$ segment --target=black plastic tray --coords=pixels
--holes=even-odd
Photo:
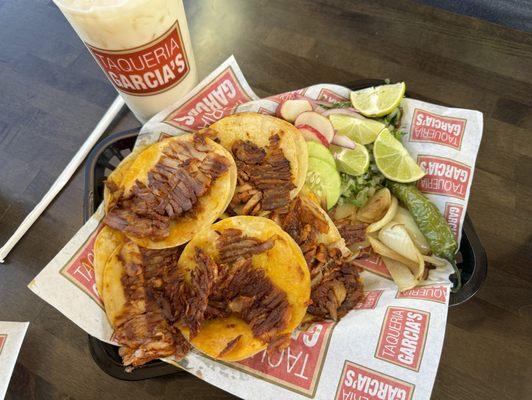
[[[85,171],[84,220],[87,221],[103,200],[103,194],[104,180],[123,158],[128,155],[133,147],[140,128],[134,129],[110,135],[97,144],[88,156]],[[459,292],[451,294],[449,305],[451,307],[462,303],[474,296],[487,276],[487,259],[485,251],[474,228],[471,220],[466,212],[459,252],[457,256],[458,265],[462,272],[463,286]],[[137,368],[130,372],[126,372],[118,352],[118,347],[111,345],[89,336],[89,346],[92,357],[101,369],[113,377],[124,380],[140,380],[177,373],[183,373],[183,371],[169,364],[159,361],[153,361]],[[383,83],[381,80],[368,80],[355,83],[346,86],[356,89]],[[412,96],[418,98],[422,96]]]

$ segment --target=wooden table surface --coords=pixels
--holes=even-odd
[[[471,301],[450,310],[443,354],[433,394],[433,399],[532,399],[532,175],[532,35],[422,5],[409,0],[379,1],[190,0],[185,2],[199,72],[202,77],[234,53],[249,82],[260,96],[321,82],[342,82],[371,76],[407,82],[409,90],[440,104],[482,110],[485,124],[468,210],[489,257],[489,275],[481,290]],[[48,0],[0,0],[0,231],[0,244],[4,243],[26,215],[51,185],[112,101],[116,94],[57,8]],[[90,357],[85,333],[25,287],[82,225],[83,172],[82,168],[10,255],[6,264],[0,267],[0,320],[31,321],[8,391],[7,399],[121,399],[125,398],[224,399],[233,397],[191,376],[161,378],[137,382],[122,382],[109,377],[99,369]],[[124,113],[112,131],[133,127],[138,124],[130,113]]]

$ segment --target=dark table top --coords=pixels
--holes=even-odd
[[[341,82],[371,77],[406,81],[410,90],[436,103],[480,110],[484,113],[485,128],[468,209],[490,259],[489,277],[474,299],[450,311],[443,354],[433,394],[433,399],[522,399],[532,397],[532,239],[532,135],[532,35],[407,1],[307,1],[191,0],[185,2],[199,72],[202,77],[234,53],[249,82],[259,95],[276,93],[320,82]],[[54,181],[117,94],[56,7],[48,0],[0,0],[0,231],[0,244],[4,243]],[[161,398],[192,399],[231,398],[231,396],[191,376],[167,377],[138,382],[117,381],[99,370],[90,356],[85,333],[25,287],[82,225],[83,178],[81,169],[9,256],[7,264],[0,266],[0,320],[31,321],[7,395],[7,399],[86,399]],[[110,132],[139,125],[130,113],[125,112]]]

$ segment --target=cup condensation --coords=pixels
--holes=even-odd
[[[181,0],[54,0],[60,9],[110,80],[123,97],[127,105],[143,123],[154,115],[186,94],[197,84],[197,72],[184,8]]]

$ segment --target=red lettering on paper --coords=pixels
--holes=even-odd
[[[371,247],[362,250],[358,257],[353,261],[356,265],[364,269],[388,279],[392,279],[392,278],[386,266],[379,255],[378,255],[372,251]]]
[[[262,107],[260,107],[257,112],[261,114],[268,115],[273,115],[276,113],[274,112],[273,112],[266,108]]]
[[[321,89],[318,95],[318,100],[323,101],[329,102],[331,103],[348,101],[349,99],[342,96],[341,96],[333,91],[325,88],[324,88],[322,89]]]
[[[138,96],[149,95],[165,91],[173,87],[183,80],[190,71],[188,58],[183,43],[179,26],[177,22],[165,33],[153,41],[143,46],[131,49],[115,51],[100,49],[87,44],[87,47],[110,80],[119,91],[129,94]]]
[[[236,367],[279,386],[285,387],[307,396],[313,397],[318,383],[334,323],[330,322],[313,323],[306,331],[298,331],[293,335],[289,346],[278,355],[270,357],[265,350],[254,356],[239,362],[230,365]]]
[[[347,360],[344,365],[336,393],[335,400],[411,400],[415,389],[415,385],[354,363]]]
[[[418,163],[422,169],[427,173],[422,179],[418,181],[417,185],[420,190],[425,193],[444,195],[458,198],[465,199],[471,175],[471,168],[464,164],[447,158],[422,155],[418,155]]]
[[[239,105],[247,102],[252,99],[245,91],[238,81],[234,72],[230,66],[222,72],[209,84],[193,97],[176,110],[166,117],[163,121],[187,131],[195,131],[210,125],[229,114]]]
[[[435,285],[433,286],[425,286],[413,288],[402,292],[397,292],[396,298],[401,299],[401,298],[412,299],[419,299],[423,300],[432,301],[445,304],[447,300],[448,291],[448,287],[444,285]]]
[[[461,204],[446,202],[444,212],[444,217],[447,221],[456,239],[458,239],[459,233],[459,229],[461,220],[464,209],[463,205]]]
[[[4,346],[7,339],[8,334],[0,334],[0,355],[2,352],[2,350]]]
[[[439,144],[457,149],[460,149],[465,130],[466,120],[462,118],[457,118],[447,117],[431,113],[427,111],[419,109],[415,109],[412,119],[410,136],[409,140],[416,142],[427,142]]]
[[[363,310],[364,309],[375,309],[378,302],[381,296],[384,291],[382,290],[373,290],[364,293],[364,298],[360,302],[356,304],[355,309]]]
[[[305,97],[306,88],[302,88],[304,89],[300,89],[292,91],[274,95],[267,97],[264,99],[269,100],[275,102],[279,104],[287,100],[302,99],[309,99]],[[312,98],[308,100],[312,101]]]
[[[88,295],[101,306],[102,304],[96,287],[94,269],[94,250],[93,252],[94,243],[102,225],[90,235],[88,239],[78,251],[61,270],[60,273],[67,279]]]
[[[375,357],[406,368],[418,372],[424,350],[429,323],[430,313],[414,309],[397,307],[388,307],[384,319],[375,355]]]

